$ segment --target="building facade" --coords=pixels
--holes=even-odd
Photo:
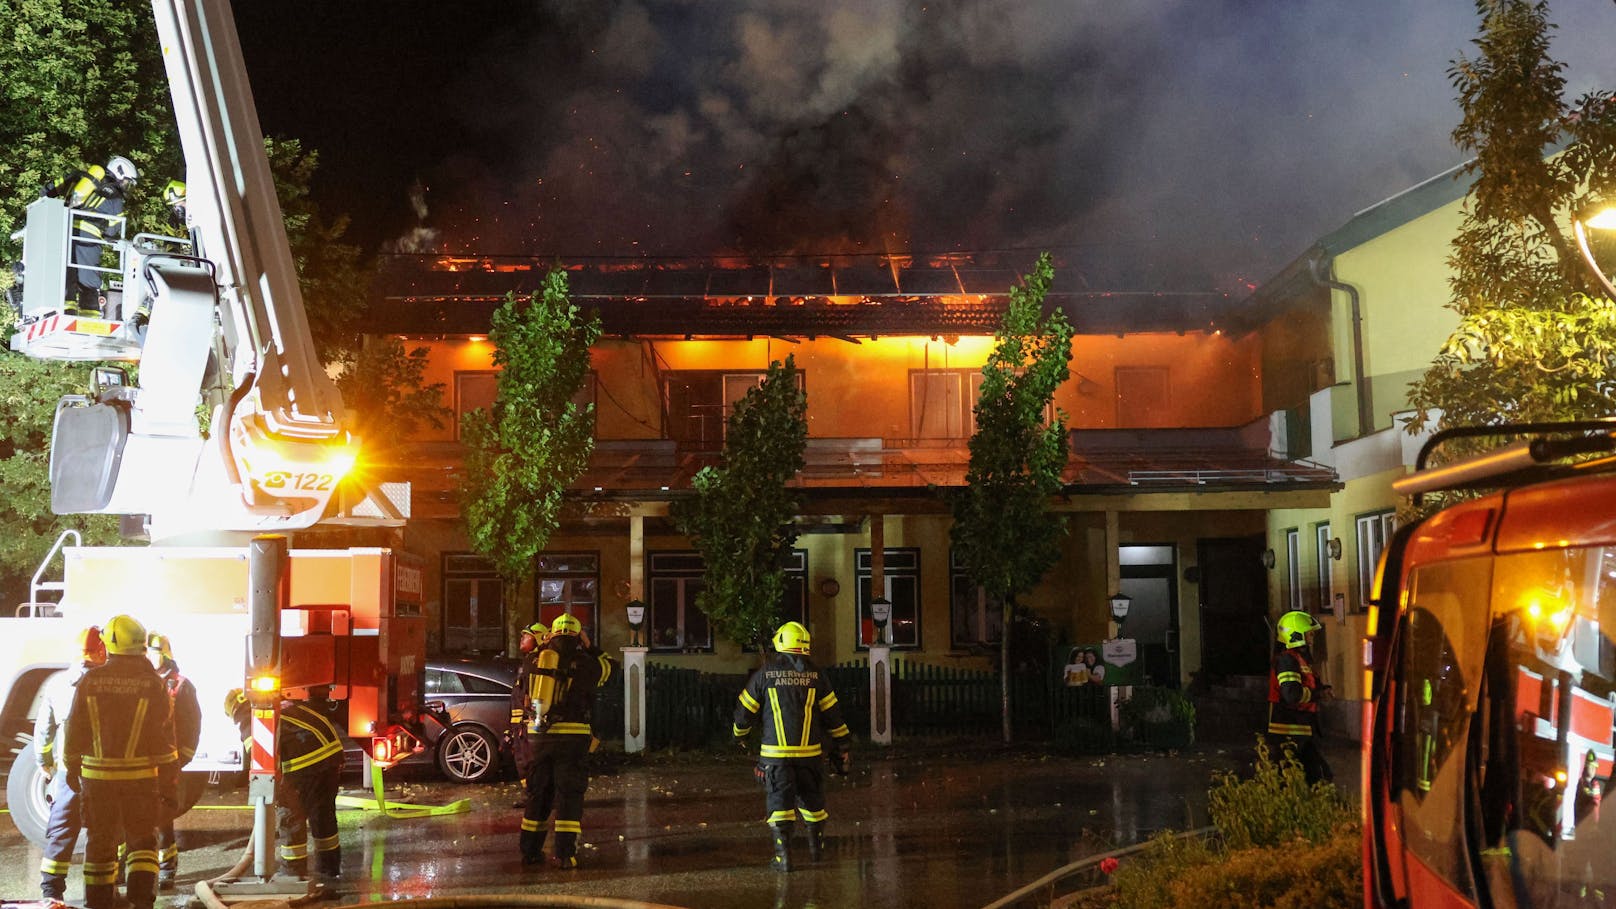
[[[497,379],[486,334],[490,314],[509,291],[524,296],[540,285],[547,263],[444,259],[388,274],[372,308],[373,331],[428,349],[427,381],[443,383],[452,425],[411,438],[381,474],[412,482],[412,515],[403,545],[426,559],[432,651],[450,653],[502,650],[520,625],[570,610],[609,648],[628,643],[625,603],[646,603],[646,640],[660,662],[716,671],[739,671],[756,661],[739,643],[718,639],[694,603],[701,586],[701,561],[667,516],[697,470],[720,457],[728,412],[774,361],[793,355],[807,396],[808,464],[795,481],[803,504],[782,616],[805,621],[822,664],[857,658],[871,640],[872,576],[893,605],[892,647],[915,660],[980,668],[991,665],[1003,631],[1002,612],[958,569],[950,549],[946,489],[963,483],[980,375],[1010,288],[1031,265],[878,258],[837,261],[597,263],[567,268],[574,302],[601,315],[604,331],[579,400],[594,404],[596,452],[573,489],[566,517],[516,601],[466,541],[458,505],[459,415],[492,403]],[[1062,309],[1074,325],[1072,376],[1053,401],[1068,417],[1073,449],[1064,493],[1050,505],[1067,520],[1060,561],[1022,604],[1037,618],[1048,646],[1097,642],[1117,634],[1107,602],[1119,592],[1134,598],[1123,633],[1138,640],[1147,678],[1159,684],[1182,685],[1200,671],[1218,675],[1266,671],[1264,580],[1259,562],[1271,512],[1324,512],[1337,485],[1332,471],[1276,449],[1272,412],[1288,406],[1265,375],[1290,367],[1296,352],[1271,349],[1291,331],[1310,337],[1305,349],[1327,347],[1319,321],[1253,323],[1244,304],[1216,294],[1103,294],[1069,288],[1060,273],[1045,305]]]

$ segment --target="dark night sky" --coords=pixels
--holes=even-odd
[[[316,192],[326,210],[351,214],[356,238],[370,249],[385,241],[434,250],[583,256],[1054,248],[1097,289],[1235,289],[1259,281],[1359,210],[1460,162],[1447,137],[1459,117],[1445,70],[1476,34],[1474,5],[1464,0],[765,0],[741,4],[672,0],[564,0],[385,4],[300,0],[235,6],[265,133],[300,138],[323,155]],[[1554,54],[1568,64],[1569,95],[1616,86],[1616,6],[1606,0],[1558,0]],[[419,181],[424,219],[409,191]]]

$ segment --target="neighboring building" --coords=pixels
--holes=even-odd
[[[1284,421],[1292,451],[1307,451],[1312,460],[1334,468],[1342,483],[1325,508],[1275,508],[1269,515],[1267,548],[1273,555],[1269,584],[1271,610],[1305,609],[1317,612],[1325,628],[1322,672],[1339,697],[1349,702],[1363,699],[1360,644],[1367,615],[1366,601],[1379,557],[1393,529],[1398,500],[1390,484],[1410,470],[1428,433],[1409,434],[1408,384],[1423,374],[1457,324],[1457,314],[1447,306],[1451,296],[1447,256],[1462,219],[1461,204],[1471,182],[1455,168],[1359,213],[1258,289],[1252,300],[1255,311],[1306,313],[1330,325],[1330,347],[1310,398]],[[1360,717],[1350,702],[1337,719],[1355,729]]]
[[[502,650],[516,625],[570,608],[610,648],[627,643],[626,601],[644,600],[654,657],[686,667],[737,671],[753,660],[733,642],[716,639],[695,604],[702,564],[667,518],[669,502],[686,493],[694,471],[717,460],[730,408],[774,361],[793,353],[808,395],[808,464],[797,480],[804,504],[784,614],[808,623],[822,664],[855,658],[867,644],[872,551],[884,552],[884,593],[893,603],[893,646],[933,662],[985,666],[1002,633],[999,608],[982,598],[952,563],[945,489],[963,482],[980,374],[1011,287],[1032,264],[866,257],[814,262],[596,262],[568,269],[574,302],[600,312],[604,329],[582,397],[596,406],[596,454],[572,495],[572,510],[534,569],[533,599],[507,604],[490,564],[469,551],[455,494],[462,456],[455,426],[414,439],[384,475],[413,483],[412,517],[404,545],[426,557],[432,651]],[[1300,458],[1275,457],[1271,412],[1302,404],[1329,346],[1316,311],[1252,323],[1247,306],[1219,294],[1107,294],[1075,290],[1060,269],[1048,305],[1062,308],[1076,327],[1071,378],[1054,400],[1069,416],[1073,445],[1066,492],[1051,505],[1070,519],[1061,561],[1024,603],[1051,624],[1054,640],[1095,643],[1113,634],[1107,600],[1120,590],[1134,598],[1125,633],[1140,640],[1147,670],[1157,682],[1179,685],[1199,670],[1218,675],[1266,672],[1262,551],[1270,513],[1328,513],[1335,475]],[[372,330],[429,349],[428,382],[443,382],[455,417],[494,399],[488,317],[509,290],[525,295],[540,285],[547,262],[441,259],[417,270],[388,272],[371,311]],[[1269,385],[1271,370],[1306,378]]]

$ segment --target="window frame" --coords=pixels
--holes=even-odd
[[[1392,508],[1357,514],[1354,519],[1357,594],[1354,612],[1366,612],[1369,606],[1367,599],[1373,588],[1374,575],[1380,559],[1397,528],[1396,513]]]
[[[699,552],[692,550],[661,550],[647,553],[645,563],[648,619],[647,646],[651,652],[666,654],[693,653],[714,653],[716,640],[710,619],[702,612],[702,617],[707,620],[707,640],[705,645],[686,645],[687,610],[694,609],[699,613],[695,600],[701,589],[698,585],[695,594],[687,594],[691,582],[702,583],[704,570]],[[655,624],[657,581],[677,581],[679,601],[677,605],[677,625],[678,643],[670,646],[658,646]],[[669,563],[674,559],[691,559],[697,567],[675,567]]]
[[[883,576],[887,590],[891,589],[893,579],[900,578],[913,581],[914,599],[912,607],[914,632],[912,643],[901,643],[896,640],[888,646],[895,651],[920,651],[923,646],[923,598],[922,551],[920,547],[883,548],[884,560]],[[860,547],[854,549],[855,561],[856,619],[854,625],[855,651],[868,652],[870,644],[865,641],[864,628],[867,620],[872,577],[871,564],[872,548]],[[891,630],[897,622],[900,604],[894,600],[892,617],[888,626]]]
[[[590,610],[590,620],[581,622],[584,631],[595,641],[599,640],[598,629],[601,605],[600,572],[600,550],[544,550],[535,557],[530,621],[543,621],[548,627],[559,614],[577,615],[573,610],[574,605],[586,605]],[[594,600],[587,602],[568,596],[558,611],[547,617],[545,607],[557,605],[543,602],[543,582],[547,580],[561,580],[568,583],[567,591],[572,591],[570,581],[588,579],[594,582]],[[545,569],[542,562],[547,558],[590,559],[594,564],[593,569]]]
[[[1333,608],[1333,580],[1328,549],[1332,531],[1331,522],[1325,521],[1314,524],[1315,556],[1316,570],[1318,574],[1316,587],[1318,595],[1318,601],[1315,607],[1316,612],[1330,612]]]
[[[1287,562],[1287,603],[1290,611],[1304,610],[1302,593],[1300,555],[1300,527],[1291,527],[1284,531],[1286,544]]]
[[[965,651],[974,648],[999,646],[1002,642],[1003,632],[1003,603],[987,595],[958,561],[955,550],[950,547],[950,648],[957,651]],[[972,601],[963,607],[975,613],[969,620],[968,624],[975,625],[980,635],[977,640],[963,640],[956,636],[956,617],[961,608],[962,582],[969,587]],[[998,613],[998,636],[988,635],[992,613],[995,609]]]

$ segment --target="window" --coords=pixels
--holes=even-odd
[[[808,605],[808,555],[806,549],[795,549],[788,555],[784,573],[784,593],[773,625],[767,630],[771,633],[785,622],[796,621],[811,630]],[[740,643],[744,652],[757,652],[756,642],[744,641]]]
[[[1169,373],[1167,367],[1116,367],[1115,372],[1117,423],[1118,428],[1164,428],[1172,425]]]
[[[1368,598],[1372,592],[1374,576],[1381,556],[1396,527],[1394,512],[1387,511],[1357,517],[1356,524],[1358,601],[1360,609],[1366,609]]]
[[[765,371],[679,370],[664,372],[662,388],[667,423],[664,428],[664,437],[679,442],[710,445],[716,447],[722,443],[727,426],[727,420],[735,404],[765,379]],[[799,369],[797,375],[799,387],[804,385],[805,373]]]
[[[702,574],[704,566],[700,555],[693,552],[666,552],[649,554],[649,642],[651,650],[667,652],[694,651],[712,651],[713,645],[711,629],[707,618],[696,605],[696,600],[704,585]]]
[[[1288,578],[1288,594],[1289,610],[1303,610],[1299,545],[1299,529],[1293,528],[1286,531],[1287,564]]]
[[[442,646],[445,653],[500,652],[505,648],[503,584],[489,559],[473,554],[465,553],[444,553],[442,565]]]
[[[951,647],[958,649],[999,643],[1003,635],[1003,613],[1002,600],[988,597],[986,593],[969,575],[951,550],[950,563],[951,616]]]
[[[911,370],[910,375],[911,415],[911,436],[916,439],[956,439],[966,437],[964,416],[970,409],[963,396],[964,370]]]
[[[498,371],[490,370],[458,371],[454,374],[454,437],[459,438],[461,422],[464,414],[480,409],[491,409],[497,397]],[[594,406],[596,399],[596,373],[591,369],[586,374],[578,391],[571,400],[579,407]]]
[[[466,693],[459,674],[442,670],[428,668],[425,672],[425,691],[427,695],[458,694]]]
[[[548,626],[561,614],[570,614],[578,618],[585,632],[593,639],[597,639],[597,610],[599,599],[599,552],[561,553],[543,552],[537,558],[534,615]]]
[[[916,548],[884,549],[884,595],[892,604],[889,632],[893,649],[917,649],[920,645],[920,550]],[[874,626],[868,611],[872,593],[871,549],[856,549],[856,569],[858,588],[858,648],[865,649],[874,638]]]
[[[1331,528],[1329,522],[1315,524],[1315,536],[1316,546],[1315,555],[1317,575],[1317,595],[1316,609],[1321,612],[1332,610],[1332,592],[1331,559],[1329,551],[1329,544],[1331,537]]]
[[[454,427],[455,437],[459,439],[462,419],[465,414],[481,409],[491,409],[497,397],[497,371],[457,371],[454,375]]]

